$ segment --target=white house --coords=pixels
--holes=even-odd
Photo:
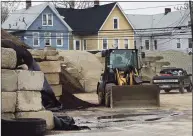
[[[184,10],[171,12],[171,8],[165,8],[165,13],[158,14],[152,15],[141,15],[127,14],[127,16],[129,20],[132,24],[135,30],[135,39],[134,43],[138,49],[147,50],[152,50],[150,51],[157,50],[161,51],[168,50],[176,50],[186,52],[190,52],[192,47],[191,31],[190,22],[190,14],[189,10]]]

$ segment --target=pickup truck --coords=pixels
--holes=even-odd
[[[184,92],[186,88],[187,92],[191,92],[193,87],[190,77],[193,74],[187,74],[187,71],[181,68],[165,68],[160,71],[159,75],[154,76],[152,82],[154,84],[158,85],[160,89],[160,90],[164,90],[165,92],[169,92],[174,89],[178,89],[180,93],[184,93]]]

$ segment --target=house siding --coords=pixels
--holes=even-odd
[[[119,48],[121,49],[125,49],[124,44],[124,39],[128,39],[129,44],[129,48],[132,49],[134,48],[134,34],[132,26],[130,25],[125,17],[121,11],[118,7],[119,6],[116,6],[106,21],[106,22],[103,26],[101,30],[103,31],[99,31],[99,36],[101,40],[99,40],[99,49],[103,49],[103,38],[107,38],[108,40],[108,48],[113,48],[114,39],[119,39]],[[114,30],[113,25],[113,19],[116,17],[120,18],[119,19],[119,29],[126,29],[126,31],[121,32],[121,33],[116,30]],[[105,30],[112,30],[109,32],[103,30]]]
[[[37,48],[41,49],[45,47],[44,36],[44,32],[51,32],[51,46],[59,49],[68,50],[69,37],[69,33],[68,29],[62,22],[52,11],[49,7],[46,7],[43,11],[36,19],[31,25],[28,29],[24,34],[24,35],[26,38],[24,40],[25,43],[35,48]],[[44,14],[45,13],[52,13],[53,15],[53,26],[42,26],[42,14]],[[33,44],[33,36],[32,38],[33,32],[39,32],[39,35],[40,43],[39,47],[34,47]],[[63,46],[60,47],[56,45],[56,35],[57,31],[59,33],[63,33]],[[37,31],[32,31],[35,30]]]

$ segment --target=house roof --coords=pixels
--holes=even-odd
[[[65,21],[68,23],[73,30],[75,34],[83,35],[86,34],[95,34],[99,31],[101,27],[112,10],[115,7],[116,3],[111,3],[106,5],[96,6],[91,8],[81,9],[72,9],[60,8],[56,8],[61,16],[63,16]]]
[[[136,30],[137,29],[156,28],[169,27],[173,27],[189,25],[183,20],[187,20],[185,19],[189,18],[189,10],[179,10],[181,11],[177,11],[171,12],[165,15],[164,13],[151,15],[143,15],[131,14],[127,14],[127,16],[129,20]]]
[[[12,13],[11,14],[2,25],[2,28],[5,29],[22,30],[27,30],[28,28],[35,20],[46,7],[49,6],[50,8],[62,22],[69,30],[70,32],[71,30],[71,28],[69,26],[62,18],[54,7],[53,5],[48,2],[42,4],[29,7],[27,10],[25,9],[18,10]]]

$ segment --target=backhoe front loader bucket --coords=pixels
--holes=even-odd
[[[113,108],[126,108],[130,107],[134,108],[139,107],[143,108],[150,107],[159,107],[160,105],[160,92],[158,86],[154,85],[134,85],[130,86],[128,85],[124,85],[122,86],[112,86],[110,94],[110,107]]]

